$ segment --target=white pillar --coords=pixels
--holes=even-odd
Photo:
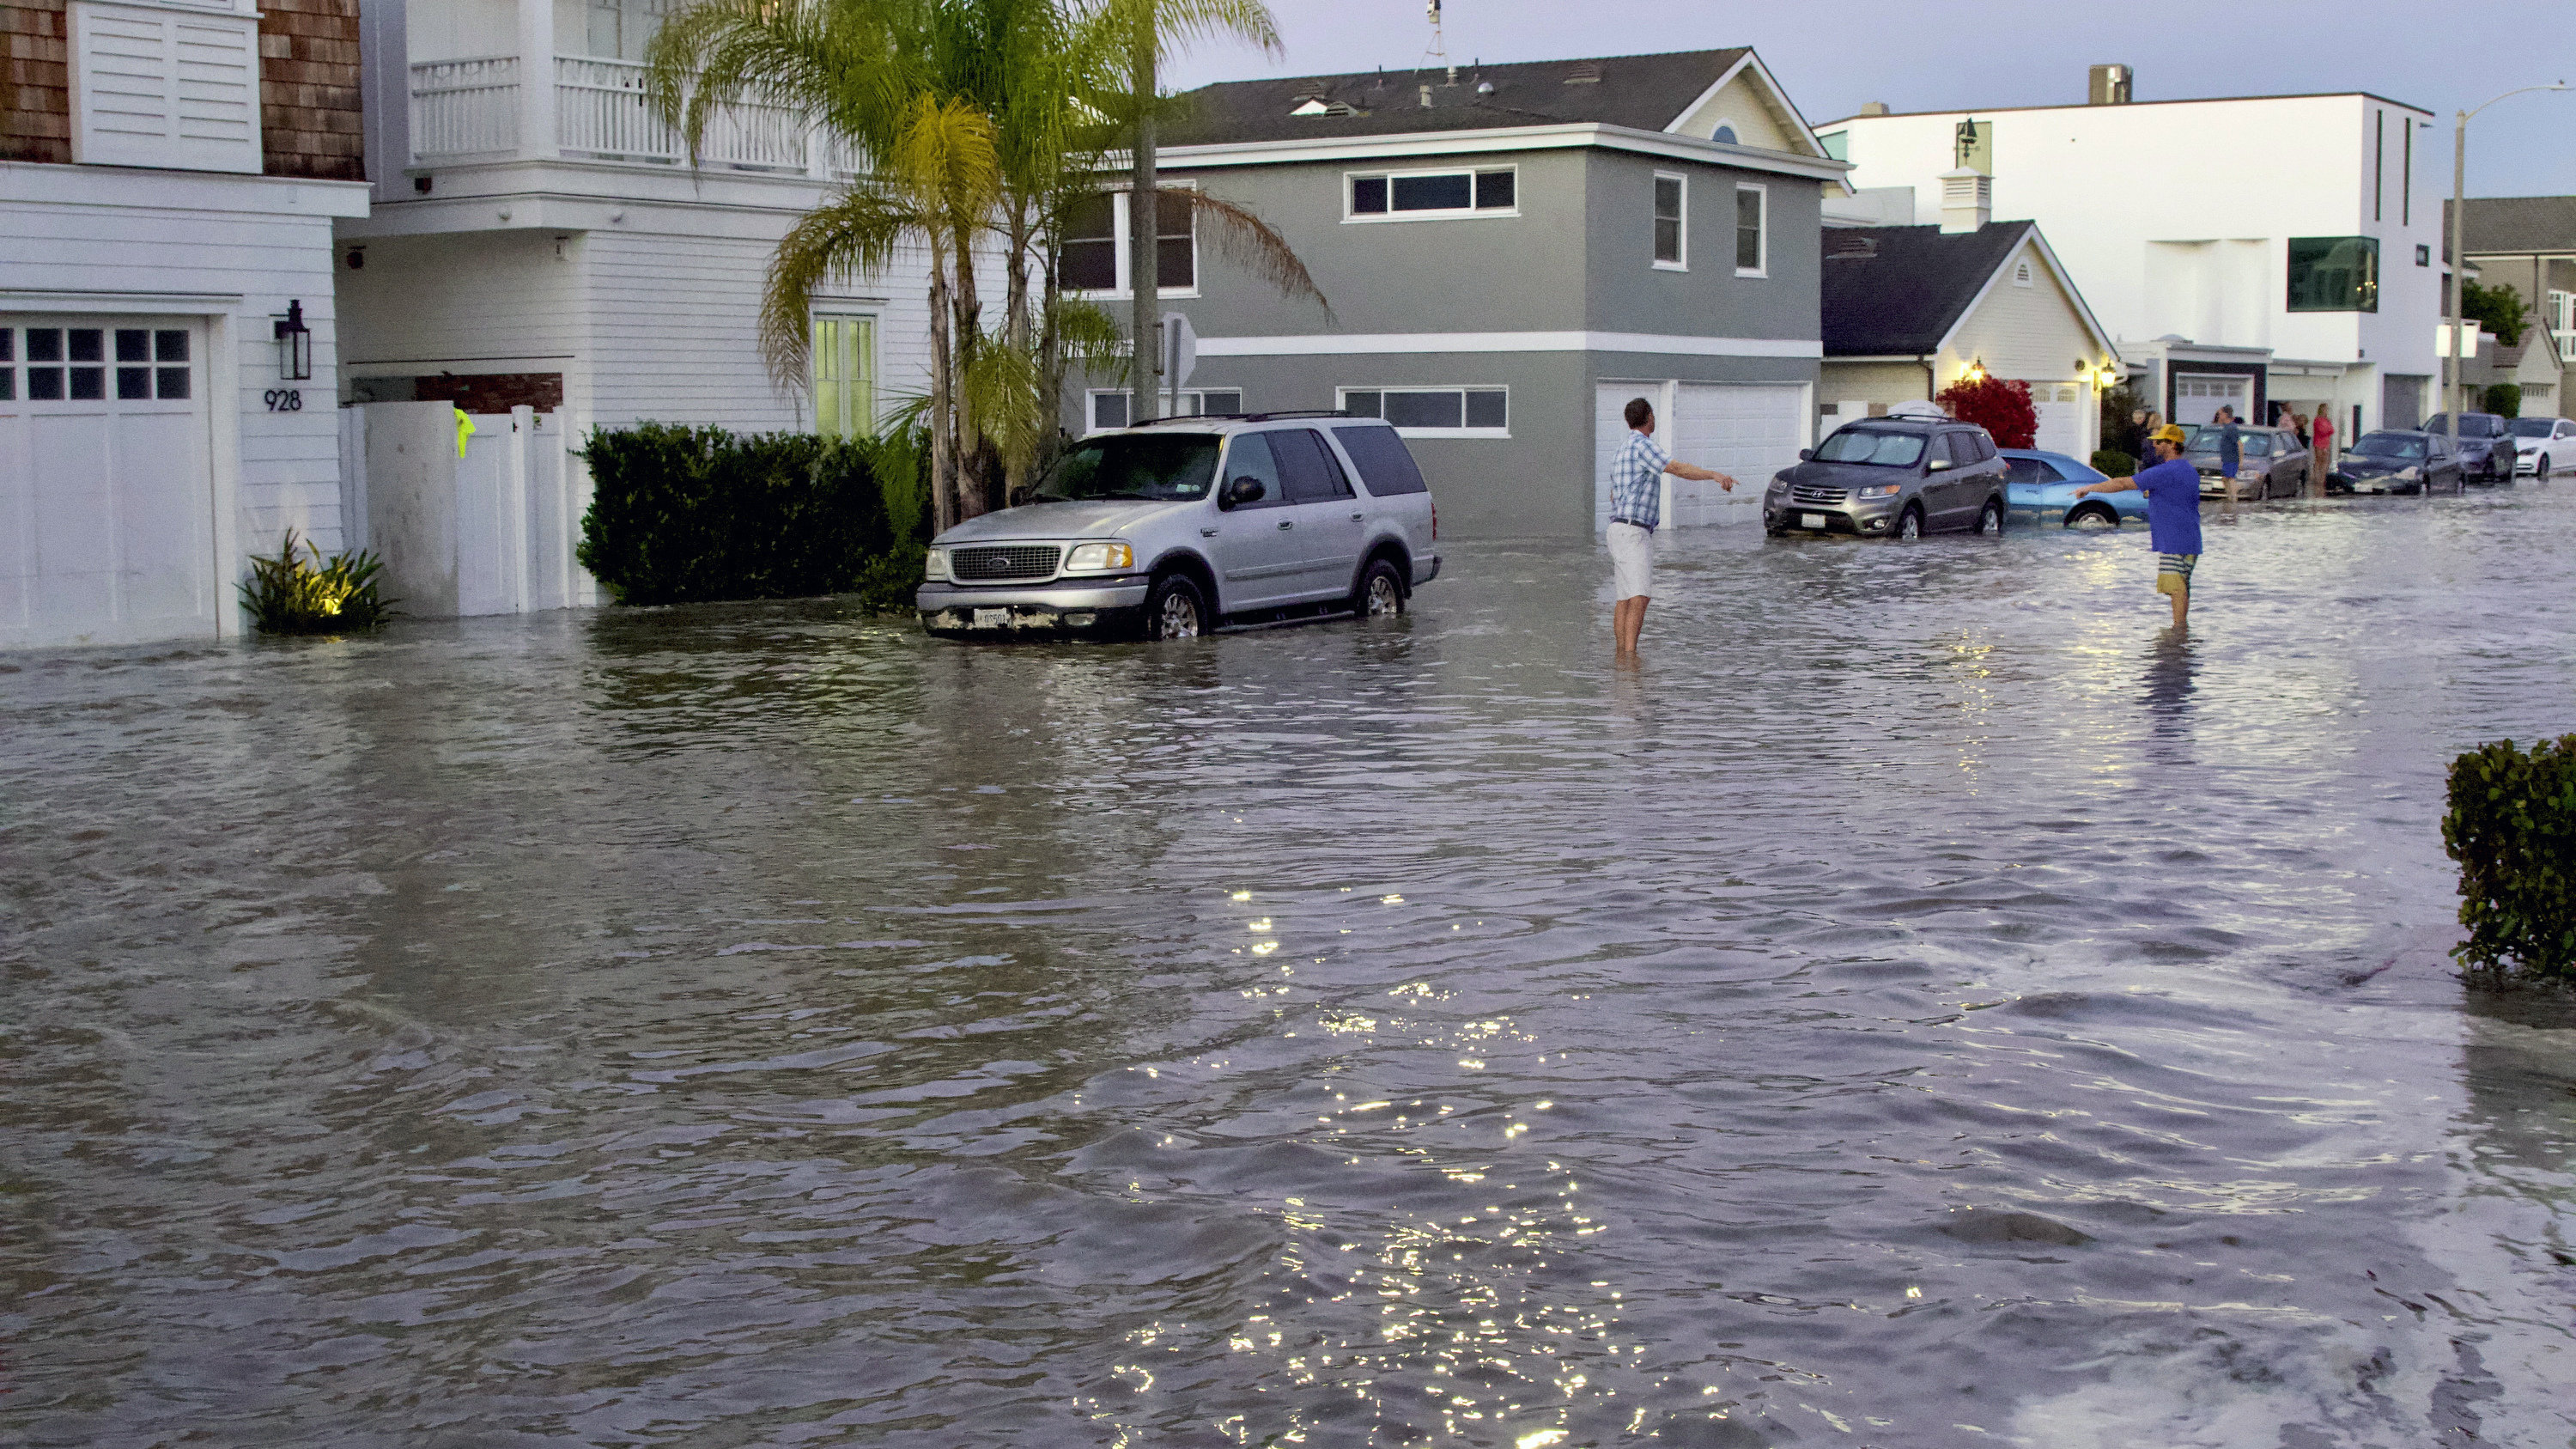
[[[524,156],[555,156],[560,148],[557,120],[556,53],[553,0],[518,0],[518,91],[519,153]]]
[[[538,442],[535,434],[533,409],[525,404],[510,409],[511,431],[503,464],[500,507],[502,525],[503,569],[499,583],[514,613],[530,612],[530,519],[533,454]]]

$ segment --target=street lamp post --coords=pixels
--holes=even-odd
[[[2533,91],[2566,91],[2572,88],[2563,82],[2528,86],[2504,93],[2475,108],[2457,112],[2455,126],[2455,181],[2445,277],[2445,336],[2444,365],[2446,432],[2452,457],[2458,458],[2459,415],[2462,408],[2463,374],[2461,338],[2464,295],[2465,132],[2469,119],[2501,100]]]

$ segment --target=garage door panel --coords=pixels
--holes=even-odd
[[[29,627],[35,569],[33,552],[31,467],[28,419],[21,413],[0,411],[0,639]]]
[[[1730,494],[1717,485],[1676,481],[1674,504],[1677,524],[1692,526],[1758,522],[1762,489],[1771,475],[1796,462],[1798,450],[1806,445],[1806,388],[1793,384],[1682,383],[1677,387],[1674,456],[1733,476],[1739,486]]]
[[[138,622],[183,619],[208,614],[207,577],[211,560],[210,519],[198,420],[184,413],[135,416],[123,420],[116,439],[117,477],[122,481],[117,556],[125,617]]]
[[[34,551],[37,565],[37,615],[48,624],[78,629],[83,621],[109,622],[115,618],[114,495],[110,485],[109,419],[101,412],[38,415],[32,419],[36,458]]]

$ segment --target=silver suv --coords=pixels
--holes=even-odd
[[[1308,613],[1401,614],[1414,587],[1437,577],[1436,511],[1419,469],[1391,425],[1336,412],[1179,417],[1089,436],[1070,446],[1024,504],[972,519],[934,538],[916,601],[925,629],[944,638],[1027,631],[1193,637],[1227,622],[1265,622]]]

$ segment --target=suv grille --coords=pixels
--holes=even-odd
[[[952,575],[960,581],[981,581],[1046,579],[1056,572],[1061,550],[1057,545],[1012,546],[960,548],[952,552]]]
[[[1792,500],[1797,503],[1813,505],[1839,505],[1845,502],[1848,493],[1845,489],[1812,484],[1795,484],[1791,491]]]

